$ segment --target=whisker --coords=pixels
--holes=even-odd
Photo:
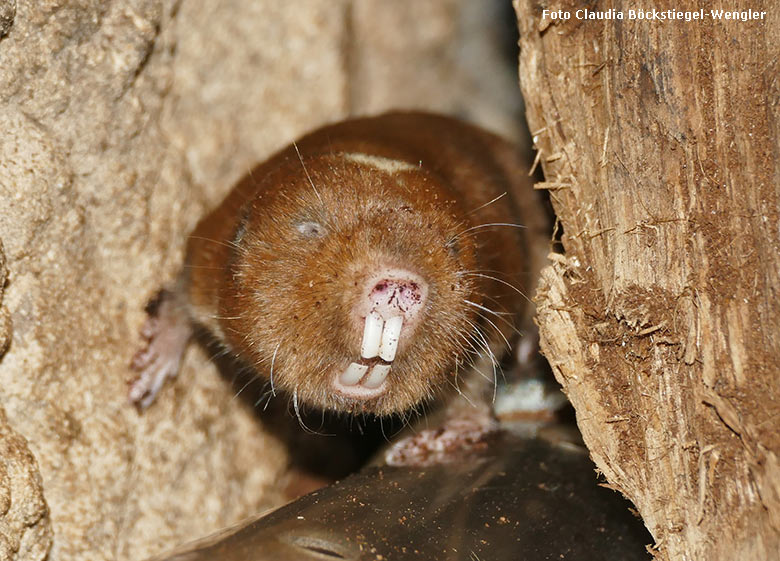
[[[475,363],[473,363],[470,367],[470,369],[478,374],[487,381],[492,383],[493,381],[477,367]]]
[[[492,363],[493,377],[493,393],[491,403],[495,403],[497,395],[498,375],[495,361]]]
[[[473,290],[473,294],[482,297],[484,300],[489,301],[497,306],[503,310],[507,310],[506,306],[505,306],[498,300],[484,293],[479,291]],[[515,316],[517,312],[503,311],[499,312],[494,309],[491,309],[492,314],[499,316]]]
[[[214,266],[196,265],[184,264],[183,267],[185,269],[193,269],[216,270],[220,270],[220,271],[224,270],[224,267]]]
[[[391,441],[404,429],[405,425],[405,421],[403,421],[403,416],[402,418],[402,422],[400,427],[399,427],[389,435],[389,441]],[[385,436],[384,429],[384,428],[382,424],[382,420],[386,417],[382,416],[380,418],[380,425],[382,426],[382,430],[383,436]]]
[[[479,336],[480,341],[493,364],[498,364],[494,354],[491,350],[487,339],[485,335],[479,327],[475,324],[469,320],[465,320],[474,328],[474,333]]]
[[[274,396],[270,390],[265,390],[260,396],[254,404],[254,407],[258,407],[264,400],[265,402],[263,407],[263,411],[267,410],[269,404]],[[269,387],[269,383],[266,383],[262,389]]]
[[[520,224],[508,223],[487,223],[470,227],[462,231],[454,236],[448,241],[446,245],[450,245],[459,238],[469,232],[475,231],[483,228],[492,227],[511,227],[523,229],[528,227]]]
[[[325,425],[325,411],[324,408],[321,412],[321,421],[320,425],[318,429],[317,428],[318,432],[322,430]]]
[[[470,215],[492,204],[508,194],[509,193],[505,191],[490,201],[486,203],[467,213],[467,215]]]
[[[205,237],[199,236],[190,235],[189,238],[192,239],[205,241],[219,245],[220,245],[245,253],[246,249],[232,241],[227,241],[217,240]]]
[[[487,275],[480,273],[464,272],[461,276],[475,276],[485,278],[501,283],[510,288],[516,292],[520,295],[527,301],[532,304],[534,304],[532,300],[526,296],[523,292],[513,285],[503,280],[493,276]]]
[[[497,393],[498,375],[496,368],[497,366],[501,368],[494,354],[490,348],[485,336],[477,326],[468,320],[465,320],[475,328],[475,333],[478,334],[481,339],[488,357],[491,362],[493,373],[493,402],[495,402]],[[485,374],[475,368],[475,370],[488,380],[491,381]]]
[[[511,346],[507,339],[496,325],[495,323],[481,313],[477,312],[477,313],[482,319],[490,324],[498,333],[503,340],[506,346],[507,350],[511,351]]]
[[[464,302],[470,305],[486,312],[492,314],[502,321],[513,330],[516,334],[521,335],[521,332],[510,322],[505,318],[501,314],[481,305],[466,299],[463,299]],[[486,321],[491,321],[487,318],[486,318],[480,314]],[[512,315],[510,314],[504,314],[507,315]]]
[[[298,400],[298,389],[296,385],[293,392],[293,405],[295,414],[297,418],[299,424],[304,431],[310,434],[321,434],[309,428],[304,422],[301,415]]]
[[[458,274],[473,273],[489,273],[502,274],[506,274],[505,272],[497,269],[470,269],[468,270],[458,271],[457,275]]]
[[[481,355],[480,351],[476,348],[472,342],[471,338],[466,336],[461,333],[458,333],[461,337],[468,345],[476,356],[477,356]],[[473,360],[471,360],[471,364],[473,365]]]
[[[274,351],[271,362],[270,371],[270,380],[271,390],[274,397],[276,397],[276,393],[274,385],[274,368],[276,356],[278,351],[280,347],[281,342],[280,340]]]
[[[235,393],[231,399],[231,401],[237,399],[242,392],[256,380],[260,378],[259,377],[256,373],[255,375],[251,376],[249,380],[239,389],[237,393]]]
[[[465,400],[470,406],[475,407],[474,403],[471,401],[467,395],[463,393],[458,384],[458,367],[459,365],[456,359],[455,366],[455,373],[454,378],[455,382],[448,379],[448,383],[453,387],[459,396]]]
[[[211,354],[208,360],[210,362],[212,362],[223,357],[231,355],[231,350],[223,345],[220,345],[216,351]],[[231,358],[235,359],[237,357],[233,356]]]
[[[303,159],[298,147],[297,142],[293,142],[293,145],[305,174],[312,188],[322,205],[323,201],[318,191],[315,186],[313,181],[306,167]]]

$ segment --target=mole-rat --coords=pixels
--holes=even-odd
[[[167,377],[175,376],[188,341],[197,329],[205,330],[220,346],[267,380],[273,393],[286,395],[295,403],[344,413],[404,414],[439,396],[458,395],[470,363],[480,354],[489,354],[493,369],[483,373],[494,384],[497,353],[528,320],[528,298],[545,253],[544,211],[528,179],[527,168],[510,142],[456,119],[420,112],[393,112],[374,117],[353,119],[319,128],[277,153],[243,177],[219,206],[201,220],[188,240],[186,262],[174,288],[163,292],[148,309],[150,317],[142,332],[148,344],[132,361],[140,376],[130,386],[129,399],[144,409],[151,404]]]

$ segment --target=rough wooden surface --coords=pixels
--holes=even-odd
[[[209,206],[216,204],[245,170],[308,129],[348,115],[396,106],[422,107],[474,117],[495,113],[494,95],[515,71],[494,53],[474,63],[468,52],[492,52],[487,19],[471,18],[477,25],[463,26],[459,7],[471,0],[334,1],[154,0],[0,0],[0,356],[0,558],[16,560],[139,559],[279,504],[285,482],[287,455],[275,433],[257,419],[251,407],[231,398],[236,390],[216,372],[204,350],[192,345],[177,381],[170,383],[154,406],[139,416],[126,400],[129,361],[138,345],[145,301],[179,269],[186,235]],[[464,88],[478,69],[486,77],[481,90]],[[419,73],[410,72],[410,61],[425,62]],[[505,111],[511,114],[520,104],[508,100]]]
[[[692,560],[776,559],[780,548],[780,321],[779,108],[780,12],[775,3],[756,1],[749,8],[766,11],[765,20],[676,22],[613,20],[584,22],[573,15],[587,3],[514,0],[521,32],[521,84],[546,180],[537,187],[549,190],[563,229],[564,255],[546,270],[538,299],[542,348],[577,411],[577,420],[593,458],[610,483],[633,501],[656,540],[654,552],[659,559]],[[663,2],[647,6],[621,1],[586,5],[590,10],[653,8],[660,10],[736,9],[731,3]],[[569,10],[569,21],[541,19],[543,8]]]

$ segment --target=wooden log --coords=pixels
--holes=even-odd
[[[774,3],[757,1],[735,19],[718,19],[712,11],[735,9],[723,1],[707,6],[688,0],[655,3],[656,14],[669,10],[702,14],[704,19],[629,19],[629,11],[648,8],[631,2],[590,3],[567,0],[560,4],[515,0],[521,36],[520,78],[528,116],[552,201],[562,226],[564,255],[557,255],[545,271],[537,299],[542,348],[576,410],[578,423],[596,464],[611,485],[632,500],[656,540],[653,550],[657,558],[693,560],[776,559],[780,548],[780,391],[780,222],[779,109],[780,11]],[[612,19],[582,19],[586,5],[591,12],[612,13]],[[549,9],[568,11],[552,19]]]

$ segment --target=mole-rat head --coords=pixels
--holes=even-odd
[[[435,175],[406,162],[362,154],[344,153],[308,157],[303,168],[300,161],[291,160],[263,179],[256,195],[245,207],[235,240],[237,248],[231,268],[232,298],[222,315],[231,344],[261,373],[267,375],[275,391],[286,390],[300,402],[331,410],[385,414],[407,411],[434,394],[453,375],[456,365],[474,344],[468,339],[474,330],[475,313],[466,301],[478,301],[470,277],[462,273],[475,269],[475,248],[471,239],[457,235],[469,227],[459,203]]]

